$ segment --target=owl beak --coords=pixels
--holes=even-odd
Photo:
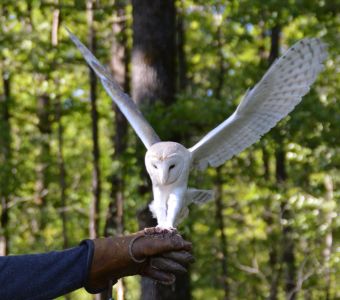
[[[160,170],[159,172],[160,180],[161,184],[165,184],[168,178],[168,174],[167,170]]]

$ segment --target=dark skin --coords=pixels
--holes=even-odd
[[[138,232],[134,234],[119,237],[96,239],[94,241],[95,248],[90,272],[85,287],[90,292],[96,292],[105,289],[110,282],[116,283],[119,278],[134,275],[140,275],[149,277],[163,284],[169,285],[174,283],[176,274],[185,273],[189,265],[194,259],[191,253],[192,247],[191,243],[186,241],[175,231],[160,231],[155,228],[148,228],[143,231]]]

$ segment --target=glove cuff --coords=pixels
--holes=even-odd
[[[87,246],[88,250],[86,266],[85,269],[86,271],[83,283],[82,285],[88,293],[95,294],[100,293],[106,290],[107,288],[108,287],[102,288],[93,288],[90,286],[89,279],[94,253],[94,244],[93,240],[87,239],[82,241],[81,241],[79,245],[83,245]],[[114,284],[118,281],[116,280],[112,283]]]

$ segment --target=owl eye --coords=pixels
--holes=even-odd
[[[157,169],[157,165],[153,164],[152,163],[153,168]]]
[[[173,164],[169,166],[169,170],[173,169],[175,166],[175,164]]]

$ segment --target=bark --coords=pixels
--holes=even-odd
[[[294,247],[293,234],[293,230],[290,224],[289,224],[292,217],[290,208],[287,200],[282,200],[280,206],[280,210],[282,229],[282,256],[281,261],[284,267],[285,283],[285,291],[287,300],[292,300],[296,299],[297,290],[296,289],[296,268]],[[283,186],[287,180],[286,167],[286,161],[285,156],[284,145],[282,141],[278,143],[275,155],[276,157],[276,178],[278,186]]]
[[[264,219],[267,224],[267,230],[268,238],[271,242],[269,254],[269,264],[271,272],[270,279],[270,288],[268,300],[277,300],[278,298],[279,283],[281,276],[281,267],[280,256],[277,245],[278,239],[277,233],[275,230],[275,222],[273,214],[271,211],[267,211]],[[279,54],[280,32],[280,27],[277,26],[272,29],[271,34],[271,44],[270,53],[268,59],[268,64],[269,66],[278,58]],[[285,180],[286,173],[285,170],[284,159],[285,155],[284,152],[277,150],[275,154],[276,161],[275,159],[276,166],[275,173],[276,183],[278,184]],[[269,154],[264,145],[262,151],[263,156],[264,176],[265,179],[269,180],[270,176],[269,161]],[[263,53],[265,49],[261,48],[260,53],[261,57],[264,57]],[[278,149],[282,149],[283,145],[279,145]],[[262,39],[264,39],[264,34],[262,34]]]
[[[59,4],[59,0],[55,0],[54,2],[56,6],[55,7],[53,10],[52,24],[51,35],[51,43],[53,47],[56,47],[58,44],[58,34],[60,22],[60,13]]]
[[[98,130],[98,124],[97,97],[96,89],[97,83],[97,79],[95,74],[91,68],[89,68],[90,95],[91,109],[91,114],[92,138],[93,146],[92,150],[93,160],[92,187],[93,196],[90,207],[89,234],[91,238],[95,238],[98,236],[99,218],[100,204],[101,190],[100,169],[99,165],[100,155],[99,145]],[[96,51],[96,45],[95,38],[96,40],[94,25],[94,8],[95,0],[87,0],[86,5],[87,11],[88,37],[88,45],[91,52],[95,55]]]
[[[276,180],[278,184],[284,184],[287,178],[286,169],[286,154],[284,148],[284,144],[282,140],[281,141],[282,137],[280,136],[278,141],[277,142],[277,148],[275,153],[276,161]]]
[[[283,248],[283,254],[282,261],[285,265],[285,284],[286,300],[292,300],[296,299],[296,268],[295,263],[294,242],[292,236],[292,229],[290,225],[283,225],[283,232],[282,230],[283,238],[282,246]],[[291,212],[287,205],[287,201],[282,201],[281,206],[281,211],[282,219],[287,221],[288,223],[291,218]]]
[[[270,167],[269,169],[270,161],[270,157],[268,151],[265,146],[264,144],[262,147],[262,153],[263,171],[264,171],[263,174],[264,178],[266,181],[267,183],[270,179]]]
[[[268,69],[279,54],[278,44],[273,41],[278,38],[279,32],[277,28],[272,30],[271,35],[271,45],[269,57],[266,50],[266,40],[267,32],[264,21],[260,19],[259,25],[261,32],[260,36],[259,55],[260,58],[259,69],[265,71]],[[271,158],[271,154],[268,150],[266,146],[266,142],[262,139],[262,155],[263,171],[263,175],[265,182],[269,183],[271,178],[270,162]]]
[[[46,214],[50,179],[50,136],[51,132],[50,111],[50,99],[49,95],[43,93],[38,95],[37,102],[38,128],[40,133],[38,161],[37,163],[36,170],[37,178],[35,188],[35,199],[36,203],[39,207],[40,212],[39,221],[39,230],[38,237],[41,238],[41,233],[45,228],[48,222]],[[43,77],[45,75],[40,75]]]
[[[67,204],[66,187],[67,189],[66,180],[66,171],[63,151],[64,145],[64,130],[62,122],[62,117],[63,113],[62,110],[62,106],[60,97],[57,97],[56,112],[56,119],[58,126],[58,133],[57,131],[58,139],[58,159],[59,175],[60,197],[60,205],[61,209],[60,213],[62,221],[62,225],[63,247],[64,249],[68,248],[69,242],[68,242],[67,219],[67,209],[66,211]]]
[[[99,215],[100,211],[101,189],[100,168],[99,163],[100,157],[98,127],[99,120],[97,108],[97,78],[93,70],[89,66],[90,101],[91,103],[91,120],[92,142],[92,155],[93,159],[92,182],[92,200],[90,205],[89,220],[89,235],[92,240],[99,235]],[[88,49],[96,56],[96,35],[94,25],[94,14],[95,0],[86,0],[86,10],[88,30]],[[100,300],[101,298],[100,294],[95,294],[94,299]]]
[[[309,289],[305,289],[303,293],[303,300],[311,300],[315,299],[313,297],[313,291],[310,287]]]
[[[293,235],[293,230],[290,224],[290,220],[292,217],[288,202],[286,200],[282,200],[280,207],[280,213],[282,221],[282,254],[281,261],[284,266],[285,276],[285,287],[286,299],[291,300],[295,300],[296,296],[296,270],[294,246]],[[278,131],[277,138],[277,144],[275,152],[276,166],[276,181],[278,186],[283,187],[287,179],[286,164],[286,153],[284,147],[284,140]],[[281,31],[280,26],[276,26],[272,29],[271,38],[271,49],[269,59],[271,65],[279,55],[280,43],[280,35]]]
[[[127,145],[127,120],[116,105],[112,101],[112,106],[115,116],[114,125],[115,129],[115,133],[112,137],[112,141],[115,151],[112,159],[120,163],[119,167],[111,177],[111,199],[105,229],[105,235],[122,234],[124,229],[123,214],[124,192],[124,166],[122,162]],[[129,80],[129,75],[128,68],[129,56],[127,44],[125,13],[125,6],[123,2],[118,2],[116,5],[114,22],[112,28],[114,39],[111,51],[111,69],[114,77],[126,93],[130,93]]]
[[[327,226],[328,230],[326,234],[325,241],[325,247],[323,252],[325,269],[325,300],[330,300],[331,298],[330,291],[331,293],[331,272],[330,261],[332,250],[333,241],[332,226],[333,212],[332,210],[328,210],[325,217],[325,223]],[[325,199],[328,203],[333,201],[334,191],[333,185],[333,181],[331,176],[326,176],[324,182],[326,190],[326,195]]]
[[[169,106],[174,100],[175,86],[176,81],[175,78],[175,30],[176,26],[175,21],[175,10],[174,1],[170,0],[156,0],[152,1],[142,0],[133,0],[133,40],[132,63],[132,95],[137,104],[145,108],[158,100]],[[191,299],[190,292],[190,283],[188,275],[178,276],[175,285],[171,287],[162,286],[147,278],[142,277],[142,288],[141,299],[146,300],[160,299],[164,300],[177,299]],[[147,207],[138,216],[140,228],[157,225],[152,217]]]
[[[279,260],[277,246],[276,247],[277,241],[277,235],[274,230],[274,220],[270,212],[269,214],[265,219],[265,220],[267,224],[267,230],[268,238],[271,242],[271,245],[269,255],[269,264],[271,272],[270,284],[270,288],[268,300],[277,300],[278,298],[279,282],[281,275],[281,265],[279,264]]]
[[[280,49],[280,40],[281,30],[280,26],[277,25],[273,27],[271,31],[271,45],[270,52],[268,60],[270,65],[279,57]]]
[[[34,199],[40,213],[37,219],[33,219],[31,223],[32,231],[38,240],[44,239],[42,233],[46,226],[48,221],[47,219],[46,206],[48,198],[48,191],[50,179],[49,173],[50,153],[50,136],[51,132],[50,113],[50,99],[49,95],[43,92],[37,92],[37,106],[36,111],[38,119],[39,141],[37,162],[35,171],[36,173],[35,192]],[[25,23],[28,32],[31,32],[35,29],[33,19],[32,6],[30,2],[28,2],[27,11],[27,23]],[[42,82],[47,79],[46,74],[40,73],[37,76],[38,81]]]
[[[9,211],[8,204],[10,199],[11,189],[11,184],[10,180],[11,176],[11,163],[12,159],[11,142],[10,110],[11,95],[10,74],[4,71],[2,73],[3,93],[0,98],[0,162],[1,166],[0,175],[0,187],[1,185],[0,194],[1,213],[0,218],[0,257],[9,254]]]
[[[188,82],[187,75],[187,65],[185,51],[184,47],[185,45],[185,38],[184,17],[184,13],[183,0],[179,0],[179,6],[177,10],[176,23],[176,36],[177,58],[177,80],[178,84],[177,85],[178,91],[185,91]]]
[[[55,89],[57,93],[55,108],[56,119],[57,125],[57,138],[58,148],[57,152],[59,175],[60,201],[60,215],[62,222],[62,227],[63,247],[64,249],[68,248],[69,242],[68,243],[67,221],[67,217],[66,208],[67,204],[66,193],[66,172],[64,158],[63,150],[64,146],[64,131],[62,121],[62,105],[60,97],[58,93],[59,82],[56,78],[55,83]],[[53,11],[53,14],[51,30],[51,43],[53,48],[55,48],[57,54],[59,38],[60,17],[59,0],[55,0],[54,2],[56,6]]]
[[[272,199],[270,198],[266,207],[263,218],[267,226],[266,231],[269,242],[269,259],[268,261],[270,273],[269,278],[269,293],[268,300],[277,300],[278,298],[279,281],[281,276],[281,268],[277,244],[278,244],[278,234],[276,230],[275,231],[276,225],[274,214],[271,210],[272,206],[271,205]],[[259,25],[261,29],[261,42],[259,50],[260,64],[260,68],[263,69],[268,68],[279,55],[279,28],[274,28],[271,33],[271,45],[269,57],[267,55],[265,48],[265,40],[266,36],[265,29],[265,25],[263,21],[260,21]],[[270,184],[271,177],[270,162],[271,155],[264,142],[262,144],[262,149],[263,177],[265,181],[265,184]]]
[[[217,176],[215,184],[216,191],[215,198],[216,214],[216,218],[217,226],[220,232],[221,255],[220,259],[222,270],[222,275],[221,279],[224,292],[223,300],[228,300],[229,298],[230,291],[228,279],[228,257],[227,246],[228,248],[227,238],[224,232],[225,225],[224,222],[223,211],[224,207],[223,202],[223,184],[221,168],[220,166],[217,170]]]
[[[124,177],[125,170],[124,163],[124,155],[127,145],[127,131],[128,125],[126,119],[117,106],[112,101],[112,107],[115,116],[114,123],[115,130],[112,139],[113,146],[115,151],[113,155],[112,160],[119,163],[119,167],[111,176],[111,200],[109,204],[104,233],[105,236],[116,235],[121,235],[124,231],[124,190],[125,186]],[[114,10],[114,19],[112,27],[112,31],[114,38],[111,49],[111,70],[114,77],[126,93],[130,93],[128,65],[130,56],[127,44],[126,17],[125,5],[124,1],[117,1]],[[125,291],[124,280],[120,279],[116,285],[117,294],[115,299],[120,300],[125,299]],[[109,298],[107,292],[103,292],[100,299],[105,300]]]
[[[224,77],[225,73],[224,60],[222,47],[223,47],[222,25],[223,24],[222,20],[221,20],[217,27],[216,38],[217,39],[218,61],[219,70],[217,80],[217,84],[215,88],[215,97],[220,100],[221,96],[222,89],[224,82]],[[219,8],[216,9],[219,10]]]
[[[223,299],[225,300],[229,299],[230,289],[228,279],[228,265],[227,238],[223,231],[225,227],[223,213],[223,191],[222,168],[218,167],[215,181],[215,185],[216,193],[215,198],[216,218],[217,226],[220,232],[220,246],[221,256],[220,260],[222,272],[221,280],[224,293]],[[217,53],[219,72],[218,71],[217,83],[214,90],[215,97],[221,101],[221,95],[224,82],[225,67],[224,66],[224,59],[222,49],[224,43],[221,29],[222,19],[217,26],[216,36],[217,44]],[[215,9],[219,10],[220,6]]]
[[[156,0],[152,1],[142,0],[133,0],[133,40],[132,63],[132,94],[134,99],[138,105],[145,105],[153,103],[155,101],[160,100],[166,104],[170,104],[174,101],[175,85],[175,9],[174,1],[168,0]]]

